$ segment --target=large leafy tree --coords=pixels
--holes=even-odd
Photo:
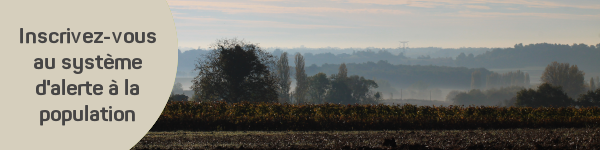
[[[378,88],[378,87],[377,83],[373,80],[365,79],[364,77],[356,75],[352,75],[347,80],[350,87],[352,91],[352,101],[349,103],[363,103],[368,101],[372,101],[370,99],[374,98],[374,93],[370,90],[374,88]]]
[[[581,94],[577,100],[578,105],[583,107],[596,106],[600,106],[600,89],[596,89],[596,90],[586,92],[588,93]]]
[[[347,76],[348,72],[346,66],[343,62],[338,69],[338,74],[335,74],[330,77],[330,82],[331,88],[327,91],[326,102],[347,104],[362,103],[374,103],[374,94],[371,90],[372,88],[376,88],[378,87],[377,83],[373,80],[369,80],[359,76],[355,75],[349,77]]]
[[[347,77],[339,76],[336,74],[334,74],[330,76],[330,81],[331,87],[327,92],[326,98],[326,102],[333,103],[338,103],[347,104],[353,103],[357,102],[353,100],[351,88],[349,86],[347,82],[348,81]]]
[[[330,77],[330,81],[331,87],[326,96],[326,101],[332,103],[353,103],[357,102],[353,99],[352,94],[352,90],[348,83],[347,70],[345,63],[342,63],[338,69],[338,74],[332,74]]]
[[[560,86],[555,86],[548,83],[544,83],[539,86],[537,90],[529,89],[525,89],[517,92],[516,101],[516,106],[539,107],[551,107],[549,106],[558,107],[564,107],[569,106],[573,104],[573,100],[564,92]]]
[[[580,94],[584,92],[585,88],[584,83],[584,75],[586,74],[578,69],[577,65],[569,65],[569,63],[559,63],[555,61],[548,65],[545,69],[541,77],[541,82],[548,83],[555,86],[560,86],[566,92],[569,97],[575,97]]]
[[[327,91],[330,87],[330,82],[326,74],[322,73],[318,73],[313,76],[308,77],[309,85],[308,92],[312,101],[312,103],[324,103],[325,99],[325,95]]]
[[[194,79],[192,88],[200,100],[223,100],[227,102],[256,101],[277,101],[277,78],[271,71],[275,63],[275,58],[256,44],[252,44],[236,39],[222,39],[217,41],[209,47],[213,50],[204,56],[204,58],[199,60],[196,69],[199,73]]]
[[[579,97],[578,98],[577,102],[579,106],[587,107],[592,106],[600,106],[600,89],[595,89],[597,90],[588,91],[587,93],[583,94]]]

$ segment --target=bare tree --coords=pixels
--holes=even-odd
[[[541,81],[544,83],[548,83],[555,86],[560,86],[566,92],[569,97],[575,97],[583,92],[585,88],[584,83],[584,75],[586,74],[578,69],[577,65],[569,65],[569,63],[559,63],[555,61],[548,65],[544,71],[541,77]]]

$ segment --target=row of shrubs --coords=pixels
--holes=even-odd
[[[151,131],[169,131],[180,130],[203,131],[228,130],[233,131],[237,130],[288,131],[297,131],[310,130],[315,131],[326,130],[387,130],[410,129],[467,129],[534,128],[577,127],[597,126],[600,121],[600,107],[577,108],[573,107],[540,107],[536,108],[526,107],[467,106],[448,106],[444,107],[407,105],[342,105],[338,104],[298,105],[271,103],[250,103],[246,102],[238,103],[212,102],[169,102],[164,109]]]

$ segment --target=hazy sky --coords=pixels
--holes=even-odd
[[[516,43],[539,43],[543,42],[569,44],[576,43],[595,44],[600,43],[600,0],[263,0],[245,1],[211,0],[194,1],[168,0],[177,28],[180,47],[206,48],[217,39],[237,37],[253,43],[258,43],[263,47],[298,47],[302,45],[306,47],[385,47],[390,48],[400,46],[399,41],[409,41],[408,47],[442,47],[447,48],[470,47],[510,47]]]

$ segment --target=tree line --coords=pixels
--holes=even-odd
[[[378,88],[378,86],[376,82],[357,75],[348,75],[348,70],[343,62],[339,67],[337,74],[332,74],[328,77],[326,73],[320,72],[311,76],[307,76],[304,67],[305,65],[304,58],[300,53],[296,53],[294,57],[295,67],[296,89],[289,94],[282,94],[284,93],[288,93],[289,83],[279,90],[281,94],[279,98],[281,103],[297,103],[302,104],[306,103],[317,104],[329,103],[352,104],[356,103],[365,104],[377,104],[381,96],[379,92],[375,92],[371,89]],[[281,56],[278,65],[277,72],[290,72],[289,68],[284,61],[287,60],[287,52],[281,53]],[[289,79],[289,77],[281,73],[280,79]],[[291,81],[284,81],[288,83]]]
[[[503,74],[503,75],[492,74],[487,78],[499,78],[501,82],[499,90],[497,89],[496,84],[487,90],[473,89],[467,92],[463,92],[453,91],[448,95],[448,99],[452,100],[454,104],[461,105],[489,105],[512,106],[543,107],[556,107],[577,106],[581,107],[596,106],[600,106],[600,90],[597,86],[600,77],[592,77],[587,81],[584,80],[585,73],[579,69],[577,65],[571,65],[568,63],[560,63],[555,61],[548,65],[545,69],[541,77],[542,84],[534,88],[527,89],[524,85],[528,84],[528,75],[521,72]],[[475,71],[472,78],[476,79],[477,74]]]
[[[265,51],[258,45],[235,39],[222,39],[211,45],[212,50],[197,62],[195,71],[199,73],[193,80],[192,90],[194,91],[194,96],[192,99],[196,101],[222,101],[235,103],[244,101],[255,102],[269,102],[292,103],[306,104],[307,103],[332,103],[351,104],[358,103],[367,104],[376,103],[381,97],[379,93],[371,90],[378,87],[374,80],[370,80],[357,75],[348,76],[348,71],[345,64],[340,64],[338,74],[331,74],[328,78],[325,73],[320,73],[310,76],[307,75],[304,68],[305,64],[303,56],[298,53],[294,56],[294,61],[295,67],[289,67],[287,53],[282,53],[280,57],[276,57]],[[291,83],[292,69],[295,70],[296,88],[291,90]]]
[[[587,83],[584,78],[585,74],[577,65],[571,65],[568,63],[559,63],[555,61],[548,65],[541,77],[543,83],[536,89],[527,89],[518,92],[516,98],[516,106],[541,107],[548,107],[553,106],[557,107],[572,106],[586,107],[591,106],[600,106],[600,90],[596,86],[598,78],[597,76],[595,82],[593,76]]]
[[[595,64],[600,63],[600,59],[598,59],[600,55],[600,44],[594,45],[579,44],[575,43],[570,45],[566,44],[560,44],[540,43],[524,45],[519,43],[510,48],[496,48],[479,55],[475,55],[471,54],[467,55],[463,53],[459,54],[455,61],[456,66],[475,67],[498,68],[517,68],[525,66],[544,66],[548,63],[555,61],[564,62],[569,62],[581,65],[578,67],[583,67],[587,69],[598,69]]]
[[[598,71],[597,67],[592,64],[600,64],[600,44],[595,45],[577,44],[561,44],[539,43],[525,45],[520,43],[508,48],[468,48],[452,49],[430,48],[412,48],[411,50],[430,51],[433,56],[425,55],[419,56],[415,58],[407,57],[404,52],[396,53],[391,53],[404,50],[396,48],[368,48],[364,49],[358,48],[339,49],[333,48],[320,48],[316,49],[300,48],[289,49],[286,51],[293,51],[298,52],[303,51],[307,66],[312,65],[351,63],[376,62],[380,60],[387,60],[390,64],[419,65],[426,65],[479,68],[481,67],[490,68],[516,68],[532,66],[544,66],[548,63],[554,61],[569,62],[577,64],[586,69]],[[184,52],[179,52],[178,76],[191,76],[190,72],[194,67],[196,56],[208,53],[210,51],[197,49]],[[272,54],[277,57],[284,51],[277,49]],[[291,59],[289,63],[293,63]]]
[[[381,60],[377,62],[353,63],[349,63],[345,64],[348,69],[350,74],[355,74],[370,79],[374,78],[388,81],[392,84],[402,88],[408,88],[409,86],[418,82],[423,82],[427,84],[431,87],[452,88],[458,88],[469,89],[471,81],[471,74],[476,71],[480,72],[482,76],[486,76],[492,73],[492,72],[484,68],[449,67],[447,66],[419,65],[395,65],[385,61]],[[314,65],[306,67],[307,74],[312,75],[322,72],[328,74],[335,74],[340,64],[324,64],[320,66]],[[486,80],[481,79],[481,83]]]
[[[492,72],[487,75],[483,80],[482,75],[480,71],[474,71],[471,75],[471,89],[480,89],[485,88],[487,89],[498,88],[515,86],[522,87],[529,87],[530,83],[529,73],[522,72],[519,70],[515,71],[517,72],[511,72],[500,74],[501,73]],[[482,82],[485,81],[485,87],[483,86]]]

